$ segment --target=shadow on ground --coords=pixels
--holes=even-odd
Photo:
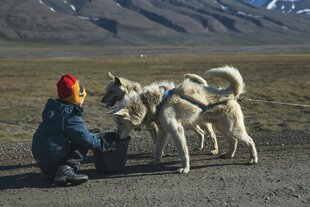
[[[94,162],[92,157],[88,157],[85,164],[89,164],[87,168],[79,170],[78,173],[84,174],[88,175],[90,180],[119,178],[134,177],[154,176],[158,175],[171,174],[177,174],[176,170],[177,170],[181,162],[177,161],[164,161],[160,164],[156,166],[151,165],[147,164],[134,164],[126,165],[122,170],[118,172],[114,172],[110,173],[100,172],[94,167],[90,168],[90,163]],[[45,181],[40,178],[39,170],[32,169],[38,165],[34,164],[25,164],[23,165],[19,164],[17,165],[9,165],[0,167],[1,170],[14,170],[13,175],[9,175],[0,177],[0,190],[14,189],[27,188],[52,188],[56,187],[52,181]],[[244,163],[237,163],[232,163],[210,164],[196,166],[194,165],[191,166],[191,170],[214,167],[229,165],[244,165]],[[128,162],[134,162],[138,160],[148,160],[150,157],[144,153],[140,153],[142,154],[128,155]],[[199,159],[193,159],[191,163],[199,162],[203,159],[197,158]],[[168,157],[174,159],[172,160],[177,160],[174,155]],[[211,158],[204,159],[205,160],[218,159],[215,157]]]

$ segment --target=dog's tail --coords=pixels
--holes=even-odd
[[[200,76],[196,74],[195,74],[188,73],[183,76],[185,77],[183,78],[188,79],[193,82],[200,84],[207,85],[207,81]]]
[[[243,79],[241,75],[237,69],[231,66],[225,65],[225,66],[218,68],[214,68],[209,70],[205,72],[205,77],[218,77],[223,79],[229,82],[230,84],[230,86],[226,89],[224,90],[231,90],[235,97],[237,97],[242,93],[244,92],[244,84]]]

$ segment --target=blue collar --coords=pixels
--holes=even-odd
[[[163,95],[162,100],[164,100],[168,98],[169,96],[174,94],[173,88],[172,90],[165,90]]]
[[[168,97],[174,94],[174,93],[173,89],[169,90],[165,90],[163,95],[162,98],[161,102],[156,106],[156,113],[158,113],[162,107]]]

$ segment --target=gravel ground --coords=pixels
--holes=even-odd
[[[284,131],[276,133],[258,132],[251,135],[257,144],[259,163],[252,166],[246,165],[249,154],[244,145],[239,143],[236,158],[224,160],[210,154],[209,141],[207,137],[205,148],[201,151],[195,151],[198,141],[193,134],[188,133],[188,143],[190,148],[191,164],[191,171],[186,175],[177,174],[176,170],[180,164],[173,143],[169,142],[162,163],[158,166],[148,166],[153,149],[150,136],[145,130],[138,133],[133,133],[129,148],[127,164],[123,170],[114,174],[99,173],[94,166],[94,159],[90,151],[85,163],[81,167],[79,172],[87,174],[91,180],[78,186],[56,187],[52,182],[40,180],[39,171],[31,155],[30,143],[12,144],[5,144],[0,147],[0,206],[140,206],[257,206],[310,206],[310,131]],[[222,151],[227,150],[227,143],[219,136],[219,146]]]

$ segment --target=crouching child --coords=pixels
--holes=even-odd
[[[45,107],[42,113],[42,121],[33,136],[32,147],[32,153],[41,171],[41,178],[47,180],[54,180],[56,185],[66,185],[67,183],[76,184],[82,183],[88,181],[88,176],[83,174],[77,174],[76,172],[86,155],[89,149],[100,151],[106,151],[111,149],[111,143],[109,143],[104,139],[97,136],[89,131],[85,126],[82,119],[83,110],[82,106],[86,96],[86,91],[83,85],[75,77],[70,74],[68,74],[61,77],[57,84],[57,90],[59,99],[48,99]]]

